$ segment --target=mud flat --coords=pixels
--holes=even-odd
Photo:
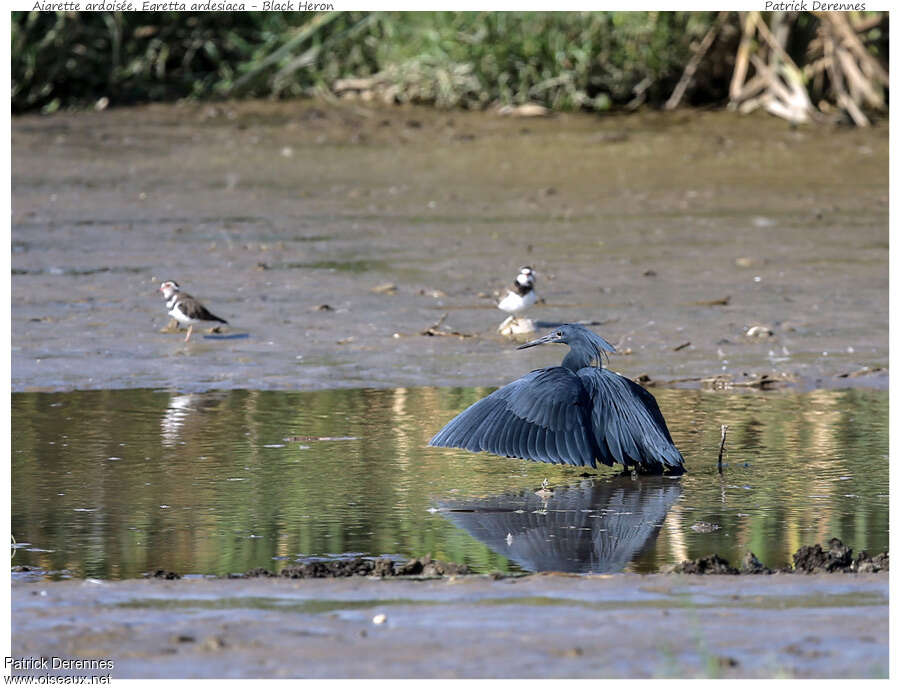
[[[719,373],[739,383],[780,375],[802,388],[888,387],[888,128],[792,128],[773,117],[690,111],[599,117],[572,114],[525,121],[478,113],[293,101],[166,105],[13,118],[12,129],[12,390],[21,391],[123,388],[300,390],[367,387],[499,385],[548,361],[547,353],[516,353],[496,331],[502,317],[495,296],[525,263],[536,267],[541,303],[528,312],[542,330],[563,321],[590,320],[621,352],[610,365],[633,378],[645,372],[654,381],[689,386]],[[199,334],[186,345],[176,333],[159,333],[168,320],[156,287],[173,278],[231,325],[214,340]],[[431,337],[421,334],[441,320],[440,330],[472,337]]]
[[[431,580],[352,578],[336,580],[208,579],[14,583],[12,590],[13,656],[113,659],[112,677],[753,677],[888,677],[888,574],[723,576],[649,575],[570,576],[551,574],[496,580],[486,576],[458,576]]]

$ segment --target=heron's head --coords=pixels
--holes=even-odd
[[[165,281],[160,285],[159,290],[163,293],[164,297],[168,299],[172,295],[180,290],[179,285],[174,281]]]
[[[595,360],[600,361],[604,352],[615,352],[615,348],[603,338],[587,328],[579,324],[564,324],[545,336],[521,345],[516,349],[522,349],[550,343],[568,344],[573,351],[577,350],[585,356],[588,361]]]

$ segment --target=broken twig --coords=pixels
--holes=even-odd
[[[446,311],[434,324],[419,332],[419,334],[423,336],[452,336],[460,338],[469,338],[476,336],[473,334],[456,331],[440,330],[441,326],[448,315]]]
[[[722,462],[724,449],[725,447],[728,425],[723,424],[721,427],[721,441],[719,450],[718,455],[718,473],[722,475],[723,469],[723,464]]]
[[[720,11],[714,24],[706,34],[685,68],[683,74],[670,97],[665,104],[665,109],[670,110],[677,108],[692,80],[698,66],[715,39],[729,13],[728,11]]]

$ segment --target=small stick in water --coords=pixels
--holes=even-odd
[[[719,450],[718,455],[718,473],[721,474],[723,469],[722,459],[725,445],[728,426],[723,424],[721,427],[721,441]]]

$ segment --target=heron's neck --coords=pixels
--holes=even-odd
[[[564,358],[561,366],[576,372],[580,369],[591,365],[595,355],[579,348],[570,347],[570,350]]]

